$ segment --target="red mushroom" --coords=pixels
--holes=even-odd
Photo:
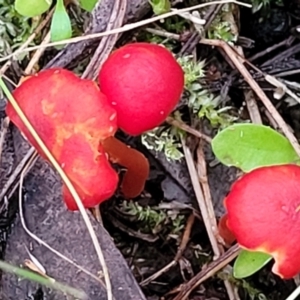
[[[116,113],[94,82],[81,79],[71,72],[63,69],[49,69],[27,79],[14,91],[13,95],[23,111],[55,158],[59,162],[74,185],[86,208],[93,207],[112,196],[116,189],[118,181],[118,176],[108,161],[104,149],[98,144],[103,140],[115,134],[117,128]],[[22,132],[44,158],[44,155],[10,104],[8,104],[6,111],[11,120]],[[64,198],[69,209],[76,210],[77,206],[68,190],[64,187]]]
[[[131,148],[120,141],[113,137],[110,137],[102,141],[101,145],[109,156],[109,160],[112,162],[117,163],[127,168],[127,170],[124,176],[121,186],[121,190],[123,194],[126,198],[132,198],[136,197],[143,191],[145,183],[149,175],[149,162],[143,154],[136,150]]]
[[[179,100],[184,86],[184,74],[182,69],[169,51],[163,47],[158,45],[146,43],[136,43],[134,44],[128,44],[112,53],[105,62],[99,74],[99,82],[101,91],[106,95],[109,101],[117,111],[118,119],[118,126],[127,133],[133,135],[139,135],[145,131],[153,129],[162,123],[175,107]]]
[[[229,195],[225,198],[225,203],[228,213],[228,226],[236,238],[240,246],[251,251],[256,251],[270,254],[275,259],[275,263],[273,267],[273,272],[284,278],[291,278],[300,272],[300,171],[300,167],[295,165],[281,165],[258,168],[244,175],[233,185]]]

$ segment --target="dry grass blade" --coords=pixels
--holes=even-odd
[[[297,298],[300,294],[300,286],[298,286],[288,298],[285,299],[288,300],[293,300],[297,299]]]
[[[145,286],[163,274],[168,271],[174,266],[177,264],[181,257],[184,251],[185,250],[190,237],[191,230],[194,223],[195,217],[196,216],[192,213],[189,217],[186,223],[187,223],[185,230],[182,237],[181,242],[177,250],[176,256],[175,257],[172,261],[157,272],[145,279],[141,282],[140,283],[141,286]]]
[[[201,4],[186,8],[175,10],[173,10],[170,12],[141,21],[130,24],[125,25],[119,28],[100,33],[92,34],[80,37],[77,37],[56,42],[50,43],[43,45],[35,46],[17,50],[13,53],[7,56],[0,59],[0,62],[6,61],[9,59],[14,58],[18,55],[25,52],[30,52],[36,50],[40,48],[45,48],[53,46],[63,45],[67,44],[80,42],[86,40],[94,39],[109,35],[122,33],[141,27],[160,20],[186,12],[192,11],[212,5],[217,4],[235,3],[235,4],[247,7],[252,7],[250,4],[238,1],[232,0],[225,0],[223,1],[214,1],[207,3]]]
[[[199,182],[198,177],[197,171],[195,167],[193,156],[191,152],[184,139],[182,139],[182,145],[187,165],[195,193],[202,217],[211,244],[215,257],[219,257],[221,253],[220,252],[219,246],[215,236],[214,231],[210,222],[210,218],[207,209],[202,189]]]
[[[72,195],[77,205],[85,223],[88,229],[90,235],[98,257],[100,263],[102,267],[107,291],[107,296],[108,300],[113,300],[111,282],[109,276],[107,267],[105,261],[104,256],[98,241],[96,235],[89,218],[80,198],[71,182],[64,172],[63,170],[44,143],[35,130],[7,88],[1,77],[0,78],[0,86],[11,104],[26,127],[39,146],[45,154],[48,159],[53,166],[59,174]]]
[[[71,287],[69,287],[60,283],[49,279],[39,275],[31,271],[26,270],[15,266],[10,265],[2,261],[0,261],[0,267],[3,271],[15,274],[20,277],[29,279],[38,283],[42,285],[47,286],[50,288],[58,290],[65,294],[67,293],[72,296],[76,299],[83,300],[88,300],[87,294],[84,292]]]
[[[64,260],[73,265],[80,270],[90,276],[97,281],[102,285],[104,285],[100,278],[93,274],[70,259],[53,248],[45,242],[30,231],[26,225],[23,210],[22,200],[23,198],[22,193],[24,177],[27,172],[29,167],[32,166],[37,158],[37,155],[34,155],[27,163],[23,170],[22,171],[20,176],[19,189],[19,206],[20,220],[23,228],[28,235],[33,239],[48,249],[59,257],[60,257]]]
[[[194,135],[194,136],[204,140],[208,143],[211,143],[212,139],[208,136],[202,133],[186,124],[177,120],[176,120],[169,116],[166,120],[167,122],[168,123],[173,126],[178,128],[191,134]]]
[[[198,286],[203,282],[214,275],[214,274],[222,269],[229,263],[239,254],[240,250],[239,245],[234,245],[236,246],[233,246],[226,252],[215,261],[211,263],[188,282],[182,286],[182,287],[179,293],[173,300],[187,300],[191,292]]]
[[[300,156],[300,146],[295,136],[291,131],[284,120],[270,100],[264,92],[253,78],[250,73],[247,69],[242,63],[246,60],[238,54],[226,42],[219,40],[214,40],[202,39],[199,43],[203,44],[220,47],[223,49],[230,58],[235,66],[243,76],[245,80],[253,90],[276,121],[279,127],[293,146],[297,154]]]

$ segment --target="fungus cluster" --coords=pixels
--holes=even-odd
[[[161,46],[144,43],[137,43],[125,46],[115,51],[104,64],[99,76],[100,90],[97,84],[90,80],[81,79],[71,72],[64,69],[51,69],[43,71],[24,80],[13,93],[15,99],[47,147],[62,167],[73,184],[86,208],[94,207],[112,196],[117,188],[119,179],[116,171],[112,168],[111,163],[117,163],[127,169],[121,184],[121,190],[126,198],[132,198],[138,196],[142,191],[149,172],[149,164],[147,160],[140,152],[130,148],[114,137],[118,127],[129,134],[138,135],[161,124],[176,105],[183,91],[184,79],[183,71],[170,52]],[[26,128],[12,106],[8,103],[6,111],[8,116],[37,150],[41,156],[46,157]],[[64,185],[63,190],[64,200],[69,210],[78,210],[77,205],[68,190]]]
[[[227,210],[227,225],[241,247],[251,251],[256,251],[266,253],[272,256],[275,261],[272,271],[281,277],[286,279],[291,278],[300,273],[300,180],[300,167],[296,165],[283,165],[271,166],[258,168],[244,175],[237,181],[233,185],[230,192],[226,198],[224,203]]]

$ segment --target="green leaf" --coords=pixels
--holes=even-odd
[[[81,0],[79,1],[80,7],[89,12],[91,12],[94,8],[96,4],[99,1],[97,0]]]
[[[150,5],[151,5],[153,10],[156,15],[158,15],[169,12],[171,7],[171,5],[170,0],[149,0]]]
[[[218,133],[212,141],[212,149],[217,158],[224,164],[228,166],[234,166],[240,168],[245,172],[249,172],[253,169],[264,166],[285,164],[288,163],[299,163],[300,159],[299,158],[289,141],[285,137],[269,127],[261,125],[251,124],[237,124],[230,126]]]
[[[57,41],[59,41],[70,38],[72,35],[72,31],[70,19],[66,11],[63,0],[57,0],[55,11],[52,18],[51,26],[50,31],[51,29],[51,40],[52,42]]]
[[[233,268],[233,275],[234,277],[239,279],[244,278],[250,276],[255,273],[267,264],[272,258],[270,255],[264,253],[258,252],[251,252],[246,250],[242,250],[235,262]]]
[[[23,16],[28,17],[32,17],[40,15],[45,12],[49,9],[52,3],[52,0],[16,0],[15,3],[15,8],[18,13]]]

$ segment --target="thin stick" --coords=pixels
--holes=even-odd
[[[33,69],[35,64],[37,63],[44,52],[45,50],[45,48],[41,48],[36,51],[32,57],[25,70],[25,74],[30,74],[32,70]],[[51,39],[51,35],[50,31],[49,31],[42,42],[41,45],[48,44]]]
[[[166,120],[166,122],[173,126],[178,128],[191,134],[194,135],[194,136],[204,140],[208,143],[211,143],[212,139],[208,136],[202,133],[186,124],[177,120],[173,119],[172,117],[168,116]]]
[[[113,299],[111,283],[107,268],[106,263],[95,233],[90,220],[80,198],[71,182],[67,176],[64,172],[59,163],[58,163],[37,133],[29,121],[12,95],[7,88],[1,77],[0,78],[0,86],[6,95],[9,101],[28,130],[41,149],[43,151],[50,162],[57,171],[61,177],[67,188],[68,188],[76,203],[87,227],[89,232],[99,260],[103,270],[104,278],[107,290],[107,294],[108,300],[112,300]]]
[[[70,259],[58,251],[53,248],[48,244],[30,231],[27,226],[25,220],[23,212],[22,198],[23,200],[22,192],[24,179],[25,175],[27,172],[29,167],[36,161],[37,157],[38,156],[33,156],[27,163],[25,167],[22,171],[20,176],[19,189],[19,206],[20,220],[23,228],[28,235],[33,239],[48,249],[55,254],[74,266],[80,270],[93,278],[97,281],[104,287],[104,283],[100,280],[100,278],[93,274]]]
[[[176,10],[157,16],[141,21],[130,24],[127,24],[119,28],[113,29],[105,32],[90,34],[85,36],[77,37],[56,42],[49,43],[44,45],[35,46],[17,50],[15,52],[0,59],[0,62],[5,61],[18,55],[25,52],[30,52],[40,48],[44,48],[61,45],[80,42],[82,41],[99,38],[105,36],[113,34],[117,34],[129,31],[149,24],[169,17],[177,15],[181,13],[187,12],[208,6],[218,4],[235,3],[235,4],[251,8],[252,6],[249,4],[233,0],[226,0],[222,1],[214,1],[197,5],[190,7]]]
[[[287,300],[295,300],[300,294],[300,286],[299,286],[293,291],[293,293],[288,296],[289,297],[285,299]]]
[[[224,268],[229,263],[239,254],[240,250],[239,246],[238,245],[234,245],[226,252],[215,261],[214,261],[207,266],[207,267],[197,274],[192,279],[182,286],[181,290],[179,293],[173,300],[187,300],[191,292],[204,281],[210,278],[217,272]],[[287,299],[290,300],[292,299]]]
[[[254,91],[263,103],[266,108],[270,113],[276,121],[279,127],[285,135],[292,145],[298,155],[300,156],[300,147],[298,141],[294,135],[290,130],[282,117],[278,112],[274,106],[266,95],[257,83],[252,77],[248,70],[246,68],[241,61],[244,59],[235,52],[228,44],[223,41],[218,40],[214,40],[202,39],[199,43],[203,44],[220,47],[225,51],[240,72],[243,76],[245,80]]]
[[[192,213],[189,217],[187,221],[187,224],[185,230],[181,239],[181,242],[177,250],[177,252],[175,258],[169,263],[161,269],[149,277],[140,282],[140,286],[144,286],[148,284],[163,274],[168,271],[174,266],[177,264],[181,257],[184,251],[185,250],[190,237],[191,229],[195,219],[195,215]]]
[[[191,179],[194,191],[195,191],[197,201],[199,206],[203,221],[205,225],[207,232],[215,257],[219,257],[221,253],[220,252],[218,244],[215,237],[214,232],[210,225],[211,225],[209,221],[210,219],[207,211],[203,193],[198,178],[197,170],[196,170],[193,157],[191,152],[189,148],[186,144],[186,143],[185,139],[182,139],[182,145],[187,165]]]

